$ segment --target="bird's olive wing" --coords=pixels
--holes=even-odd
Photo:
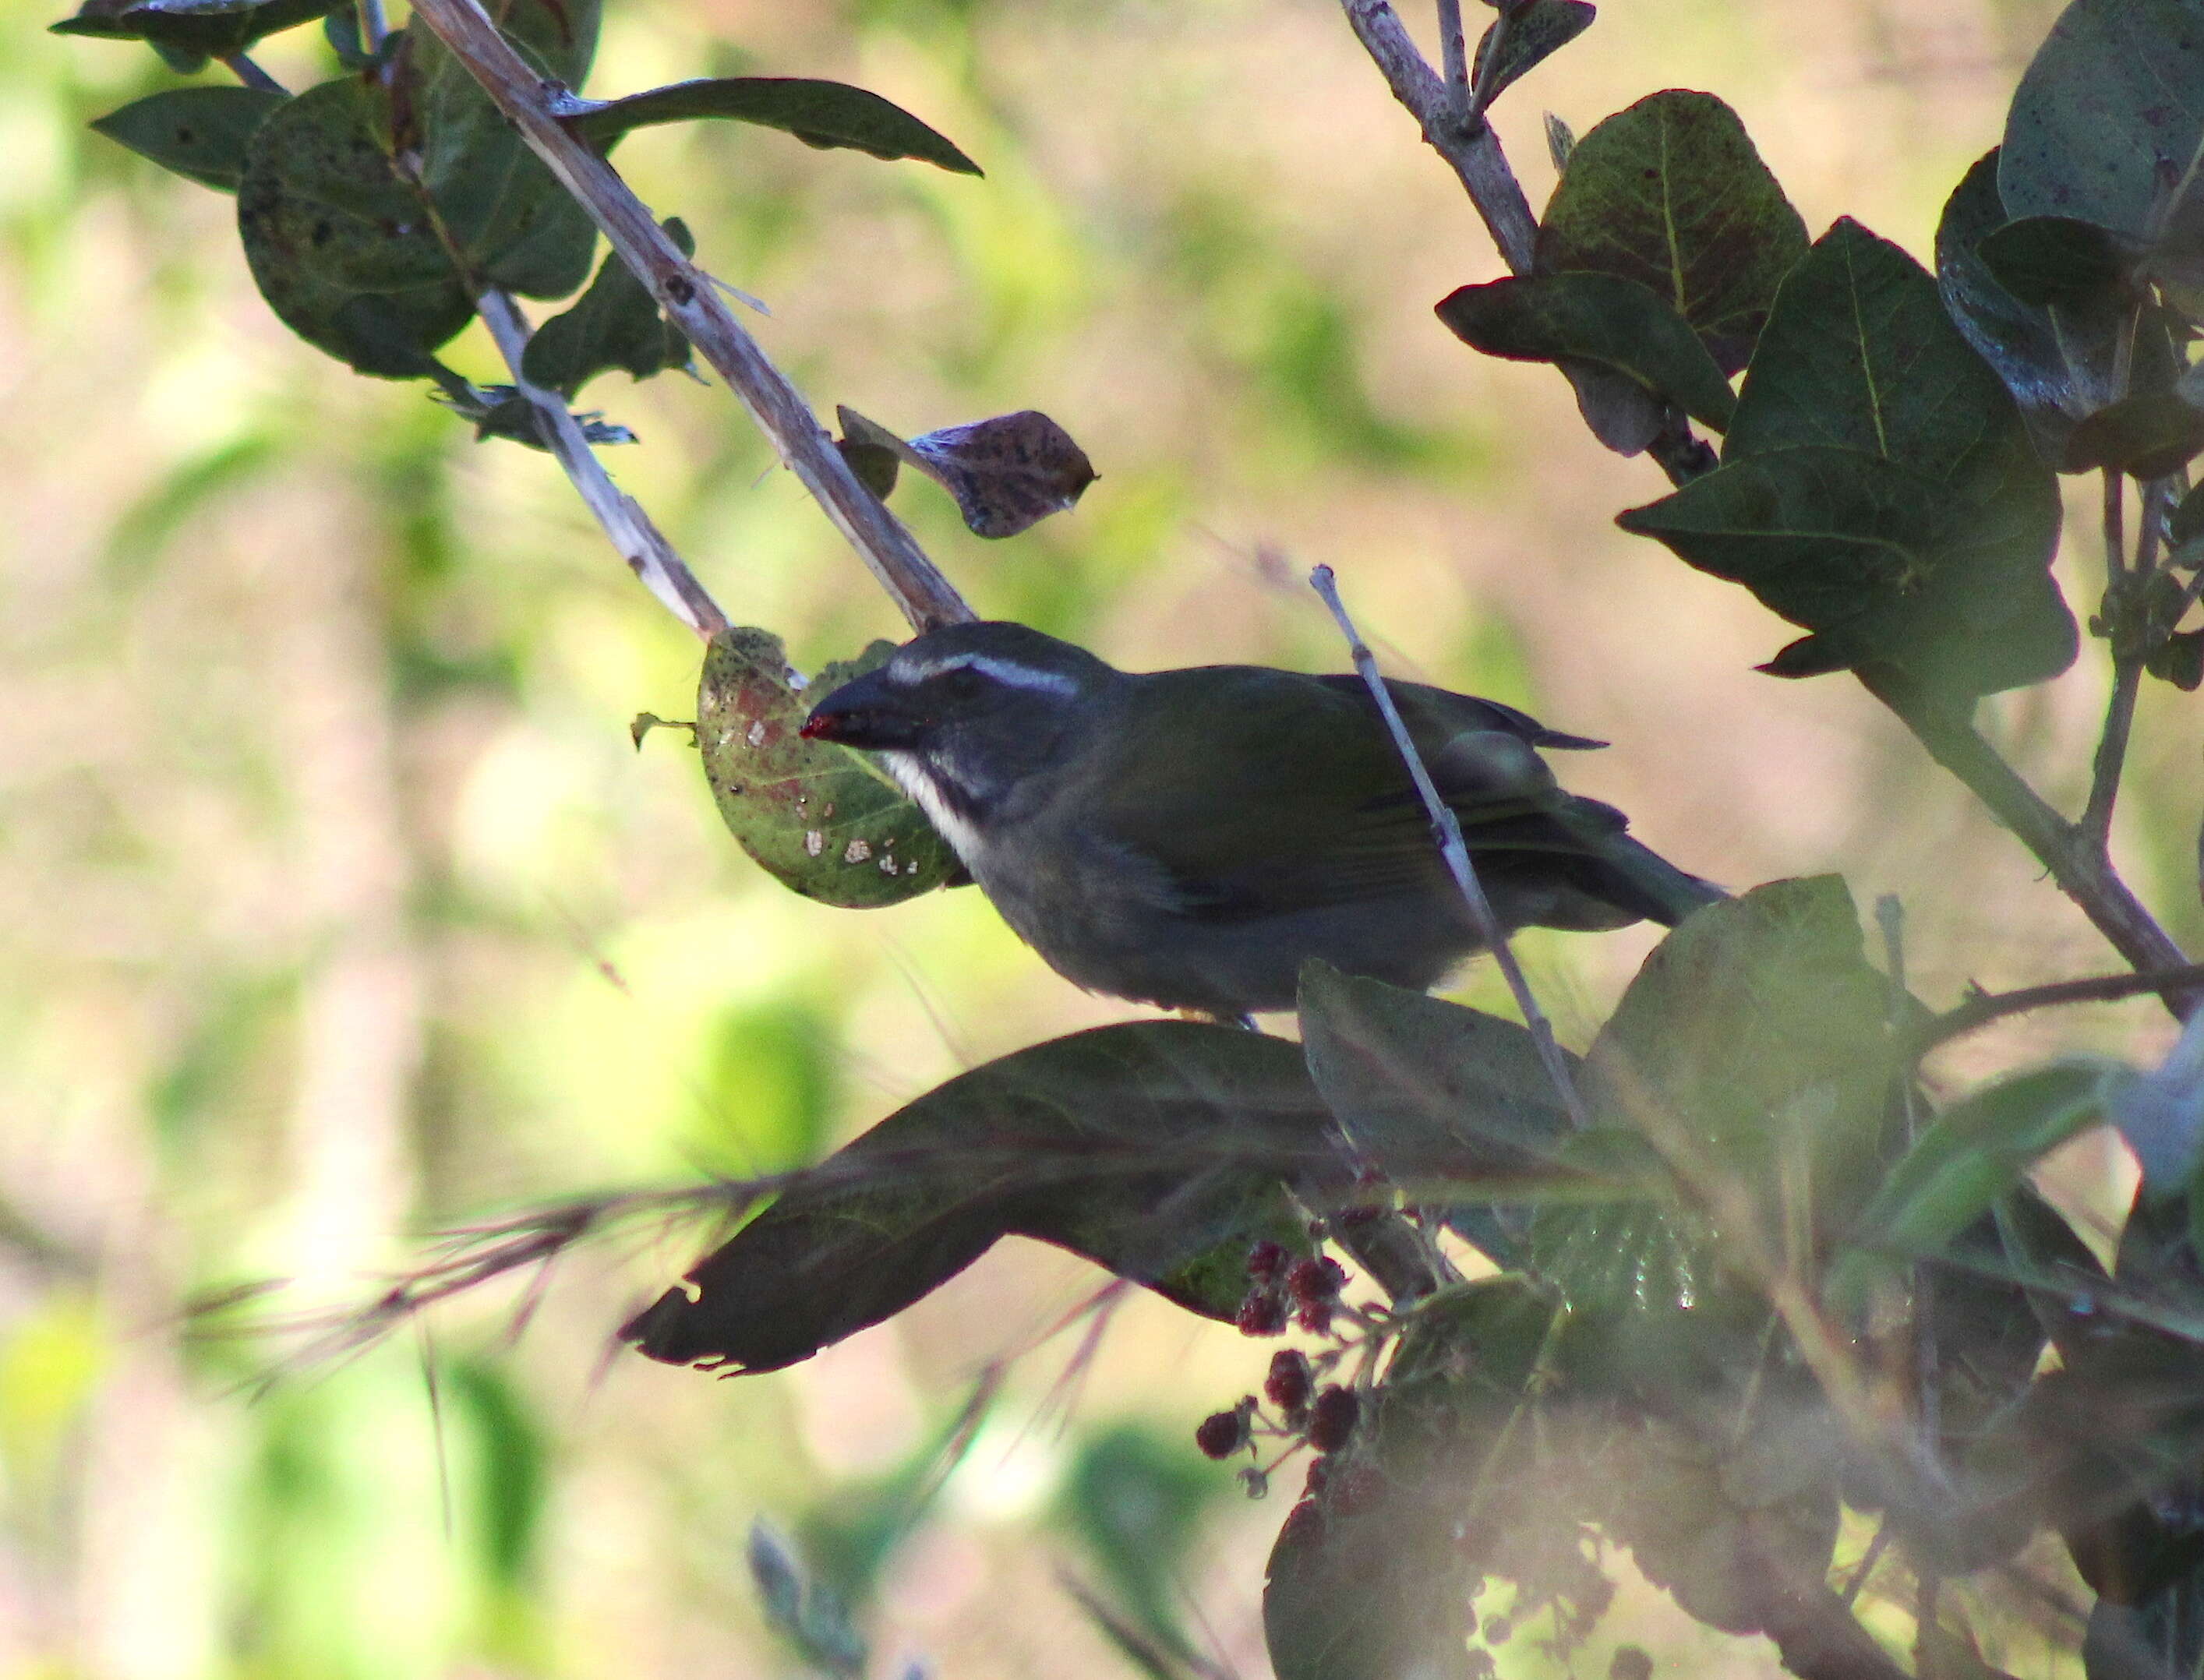
[[[1448,878],[1424,808],[1367,694],[1323,680],[1253,667],[1216,667],[1150,676],[1128,695],[1098,778],[1097,837],[1152,859],[1171,882],[1185,914],[1223,920],[1259,917],[1409,893],[1448,891]],[[1418,706],[1409,728],[1473,851],[1586,855],[1620,825],[1619,813],[1564,795],[1519,730],[1454,729],[1462,716],[1449,708]]]

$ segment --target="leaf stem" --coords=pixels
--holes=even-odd
[[[1864,686],[1895,713],[1936,760],[1982,800],[2001,823],[2047,867],[2058,885],[2074,901],[2124,959],[2145,973],[2183,967],[2187,957],[2136,897],[2111,865],[2101,847],[2090,844],[2078,826],[2065,820],[1981,736],[1964,716],[1936,700],[1895,667],[1871,667],[1857,672]],[[2166,992],[2168,1008],[2183,1020],[2204,998],[2204,985]]]
[[[683,254],[607,162],[566,126],[558,108],[572,96],[533,72],[474,0],[415,0],[412,16],[441,39],[605,234],[613,248],[703,358],[725,379],[780,456],[859,554],[914,628],[921,631],[977,616],[880,501],[857,481],[800,394],[732,315],[713,281]]]
[[[1900,1061],[1908,1067],[1941,1045],[2000,1019],[2040,1009],[2073,1003],[2114,1002],[2141,995],[2187,991],[2204,987],[2204,962],[2156,971],[2108,974],[2051,983],[2002,993],[1977,993],[1958,1006],[1925,1022],[1906,1044]]]
[[[1460,0],[1436,0],[1443,79],[1449,87],[1460,91],[1461,98],[1466,98],[1470,83],[1469,61]]]
[[[1335,574],[1329,565],[1314,567],[1309,580],[1332,614],[1349,647],[1352,660],[1375,701],[1430,818],[1441,837],[1443,855],[1469,911],[1472,925],[1496,961],[1532,1034],[1538,1056],[1573,1125],[1581,1131],[1591,1124],[1551,1028],[1510,948],[1508,940],[1483,890],[1455,816],[1442,798],[1379,671],[1374,656],[1358,632],[1338,593]]]
[[[637,501],[617,488],[561,396],[529,381],[523,370],[524,356],[530,334],[530,326],[512,294],[491,287],[477,296],[477,309],[507,364],[517,391],[535,411],[537,434],[636,576],[669,611],[706,641],[729,626],[729,620]]]

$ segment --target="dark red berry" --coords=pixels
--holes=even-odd
[[[1321,1494],[1325,1488],[1330,1473],[1331,1461],[1324,1458],[1314,1458],[1310,1461],[1305,1482],[1305,1494],[1312,1498]]]
[[[1288,1315],[1284,1300],[1268,1289],[1258,1288],[1244,1298],[1236,1315],[1235,1324],[1243,1334],[1251,1336],[1266,1336],[1282,1333],[1286,1326]]]
[[[1334,1304],[1327,1300],[1312,1300],[1300,1305],[1295,1315],[1296,1322],[1306,1331],[1321,1334],[1329,1330],[1334,1310]]]
[[[1312,1388],[1312,1372],[1306,1355],[1295,1349],[1284,1349],[1274,1354],[1264,1387],[1265,1394],[1273,1405],[1288,1413],[1296,1412],[1306,1404]]]
[[[1274,1281],[1286,1267],[1289,1257],[1286,1249],[1274,1241],[1265,1239],[1256,1242],[1249,1251],[1245,1268],[1250,1277],[1266,1282]]]
[[[1332,1452],[1345,1446],[1353,1435],[1359,1411],[1359,1400],[1354,1392],[1336,1386],[1327,1386],[1314,1398],[1306,1436],[1310,1445],[1318,1452]]]
[[[1338,1262],[1326,1257],[1297,1261],[1286,1274],[1287,1287],[1296,1301],[1302,1304],[1335,1299],[1347,1281],[1347,1274]]]
[[[1235,1409],[1212,1413],[1199,1425],[1195,1432],[1196,1444],[1207,1458],[1219,1460],[1228,1458],[1242,1447],[1248,1439],[1247,1420],[1242,1411]]]

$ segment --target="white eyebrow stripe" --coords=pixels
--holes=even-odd
[[[1076,682],[1063,673],[1036,669],[1004,659],[978,653],[963,653],[908,668],[909,681],[914,684],[961,669],[975,670],[1009,687],[1070,695],[1077,692]]]

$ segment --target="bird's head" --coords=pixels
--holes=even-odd
[[[1069,736],[1093,714],[1121,673],[1081,648],[1016,623],[981,622],[952,625],[925,634],[901,648],[882,665],[827,694],[814,708],[801,730],[804,737],[879,753],[908,789],[921,773],[941,797],[970,813],[993,806],[1016,782],[1055,761]]]

